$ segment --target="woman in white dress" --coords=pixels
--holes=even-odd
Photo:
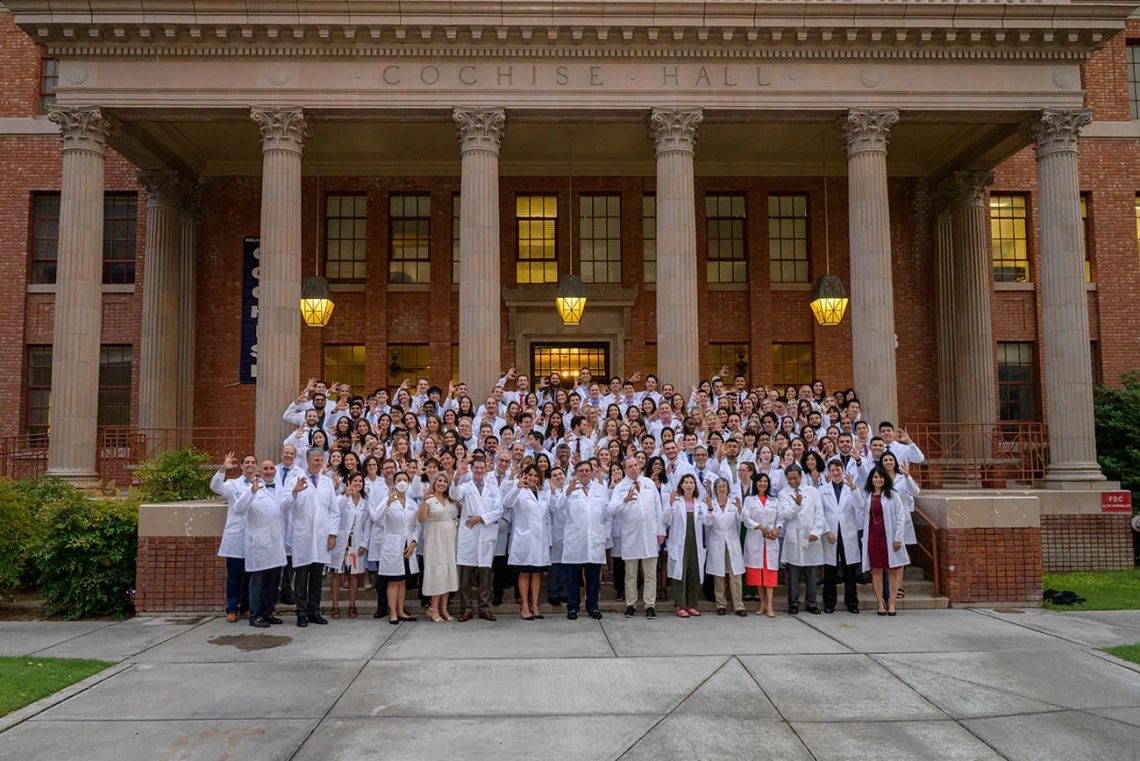
[[[347,477],[344,484],[345,492],[340,498],[340,521],[336,543],[329,557],[335,565],[330,567],[331,574],[330,585],[332,601],[331,616],[335,619],[340,619],[339,596],[342,580],[347,582],[349,602],[348,616],[355,619],[358,615],[356,605],[357,593],[361,577],[367,571],[365,554],[368,546],[368,532],[371,522],[368,517],[366,494],[364,490],[364,475],[355,471]]]
[[[431,600],[427,613],[433,622],[453,621],[447,610],[449,594],[458,590],[457,552],[458,504],[449,498],[450,481],[445,473],[437,473],[432,480],[429,493],[419,506],[417,517],[423,526],[424,549],[423,554],[424,564],[421,588],[421,595],[430,596]]]

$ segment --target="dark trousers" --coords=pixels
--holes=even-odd
[[[247,614],[249,610],[248,589],[245,576],[245,562],[243,558],[232,558],[226,557],[226,614]]]
[[[267,618],[273,614],[276,597],[276,586],[279,576],[280,568],[249,572],[249,595],[250,617],[251,622],[260,618]]]
[[[618,599],[624,596],[623,588],[625,572],[624,567],[624,560],[620,557],[611,557],[613,573],[612,575],[615,592]]]
[[[280,584],[279,588],[281,597],[288,597],[292,596],[294,574],[291,556],[286,556],[286,566],[279,569],[280,573]]]
[[[565,566],[560,563],[552,563],[548,575],[548,583],[547,588],[548,600],[567,599],[567,587],[565,575]]]
[[[804,579],[806,588],[805,601],[806,608],[810,610],[818,607],[817,596],[817,586],[818,566],[799,566],[788,563],[786,567],[788,575],[788,604],[790,609],[799,609],[799,584],[801,575]]]
[[[321,597],[324,563],[317,562],[294,568],[294,589],[297,615],[318,615]]]
[[[844,586],[844,605],[849,609],[858,607],[857,578],[859,571],[859,564],[848,564],[841,532],[837,537],[837,565],[824,565],[824,580],[823,599],[824,607],[830,609],[835,607],[837,602],[837,582],[841,576]]]
[[[591,563],[583,564],[564,564],[568,605],[568,611],[579,611],[581,601],[581,584],[584,571],[586,591],[586,611],[594,611],[598,609],[601,564]]]
[[[382,617],[388,615],[387,582],[381,581],[379,571],[373,572],[373,587],[377,596],[377,607],[378,617]]]
[[[517,574],[510,569],[508,562],[508,557],[505,553],[504,555],[497,555],[493,558],[492,573],[492,588],[495,599],[501,599],[505,590],[514,586],[515,592],[515,598],[519,597],[517,585]]]

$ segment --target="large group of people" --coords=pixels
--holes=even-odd
[[[783,570],[789,614],[799,614],[801,584],[806,613],[834,613],[841,584],[846,611],[860,613],[857,583],[869,574],[879,615],[894,616],[914,534],[912,514],[919,488],[909,469],[925,457],[904,431],[885,421],[872,430],[852,389],[827,394],[824,384],[749,389],[743,375],[727,380],[727,369],[684,394],[651,375],[595,380],[586,366],[569,382],[556,372],[534,384],[511,368],[480,401],[460,382],[445,391],[424,379],[362,396],[346,385],[311,380],[283,415],[296,429],[282,443],[280,462],[227,455],[210,486],[229,506],[219,554],[226,559],[226,615],[262,629],[281,622],[276,606],[295,606],[297,626],[327,623],[320,606],[327,576],[330,617],[341,618],[341,588],[347,588],[347,616],[355,618],[360,587],[375,587],[378,617],[397,625],[417,618],[408,609],[411,588],[432,622],[492,620],[509,589],[524,621],[545,619],[539,600],[545,586],[546,613],[565,605],[567,618],[602,617],[599,601],[604,578],[612,579],[614,598],[634,617],[639,599],[648,618],[655,618],[658,600],[669,599],[678,618],[700,616],[701,597],[715,601],[716,614],[747,616],[746,602],[756,602],[755,614],[775,617],[774,593]],[[458,616],[448,612],[456,592]]]

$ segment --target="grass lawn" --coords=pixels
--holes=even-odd
[[[1062,591],[1071,590],[1088,601],[1080,605],[1063,606],[1054,606],[1046,600],[1044,608],[1060,611],[1081,610],[1091,611],[1102,610],[1123,610],[1140,609],[1140,568],[1121,571],[1102,571],[1074,572],[1059,574],[1044,574],[1044,588]]]
[[[99,672],[113,664],[106,661],[54,658],[12,657],[0,657],[0,717],[24,706],[48,696],[72,684]]]
[[[1103,648],[1103,651],[1127,661],[1140,664],[1140,643],[1125,645]]]

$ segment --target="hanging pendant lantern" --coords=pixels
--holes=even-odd
[[[303,284],[300,305],[302,316],[307,326],[312,327],[326,327],[330,320],[335,306],[331,296],[328,282],[324,277],[315,276],[306,278]]]
[[[810,305],[816,320],[821,326],[833,326],[839,324],[843,318],[849,301],[847,293],[842,282],[838,277],[827,274],[818,279],[812,291]]]
[[[569,326],[576,326],[580,323],[587,299],[583,283],[580,277],[576,275],[567,275],[561,279],[556,297],[556,306],[564,325]]]

